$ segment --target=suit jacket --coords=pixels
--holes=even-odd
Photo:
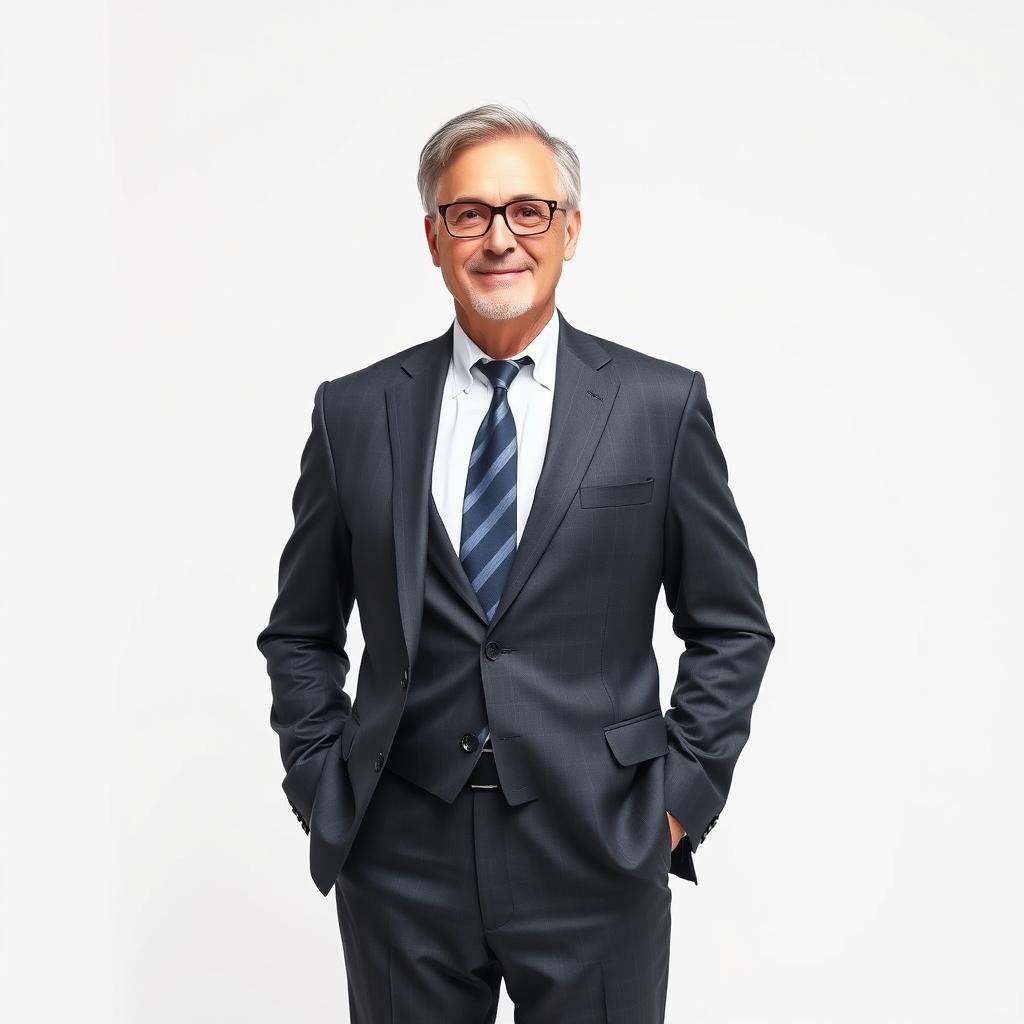
[[[664,757],[664,804],[688,832],[672,853],[671,872],[696,882],[691,855],[708,836],[726,802],[737,759],[748,738],[753,707],[774,641],[758,590],[756,567],[734,499],[701,373],[575,329],[560,312],[556,377],[548,445],[535,496],[498,608],[488,624],[467,578],[455,582],[482,620],[480,662],[495,761],[506,799],[513,805],[543,797],[561,782],[558,766],[609,751],[624,772],[651,758]],[[293,499],[294,527],[281,555],[278,594],[267,625],[256,638],[272,683],[271,725],[280,739],[284,793],[310,839],[310,871],[318,890],[327,896],[348,854],[385,762],[408,695],[421,627],[432,462],[443,385],[451,356],[452,327],[441,334],[318,387]],[[652,637],[656,607],[663,588],[675,633],[684,643],[667,711],[663,711]],[[364,638],[355,705],[345,686],[350,667],[346,629],[356,600]],[[601,748],[581,740],[603,735]]]

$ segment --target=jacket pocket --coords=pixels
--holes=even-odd
[[[619,764],[624,766],[638,763],[668,753],[667,727],[661,708],[650,712],[609,725],[604,727],[605,737],[612,752]]]
[[[654,477],[650,476],[640,481],[581,486],[579,490],[580,505],[585,508],[609,507],[649,503],[652,500]]]
[[[349,716],[346,718],[341,736],[341,754],[343,761],[348,761],[353,742],[360,726],[360,722],[353,712],[350,712]]]

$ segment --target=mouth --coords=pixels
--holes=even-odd
[[[526,272],[526,268],[515,270],[480,271],[474,271],[482,276],[495,277],[513,277]]]

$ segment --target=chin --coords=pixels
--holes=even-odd
[[[529,312],[535,305],[533,295],[496,295],[482,294],[472,288],[469,292],[469,304],[476,314],[490,320],[505,320],[517,318]]]

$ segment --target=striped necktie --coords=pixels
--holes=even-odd
[[[517,448],[516,427],[508,401],[508,388],[522,365],[533,361],[528,355],[515,360],[478,360],[474,365],[489,378],[493,388],[491,404],[478,430],[469,463],[464,500],[460,552],[460,559],[489,621],[496,611],[516,551],[517,531]],[[481,744],[487,744],[490,729],[485,725],[480,735]]]

